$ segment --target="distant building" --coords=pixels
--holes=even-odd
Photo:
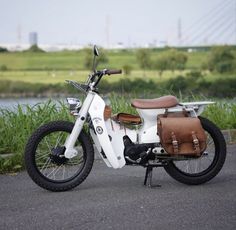
[[[30,33],[29,34],[29,42],[30,46],[35,45],[39,44],[38,43],[38,36],[37,32],[32,32]]]

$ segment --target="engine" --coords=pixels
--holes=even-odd
[[[164,153],[164,149],[160,147],[158,143],[153,143],[137,144],[133,143],[127,135],[123,137],[124,147],[125,145],[124,154],[125,158],[127,162],[127,163],[134,164],[143,164],[147,162],[149,160],[154,160],[157,154],[162,154]]]

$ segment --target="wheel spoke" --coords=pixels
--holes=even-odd
[[[46,175],[48,176],[46,177],[50,178],[51,174],[52,176],[55,180],[55,173],[59,170],[57,169],[61,167],[59,166],[55,167],[53,167],[52,171]]]
[[[47,137],[44,138],[46,139],[44,139],[46,143],[46,145],[48,148],[49,152],[51,152],[51,148],[52,149],[49,144],[47,140]]]
[[[31,137],[30,142],[26,145],[29,146],[25,153],[26,155],[26,167],[31,178],[41,187],[54,191],[63,191],[71,188],[82,182],[87,176],[91,169],[93,161],[93,155],[89,158],[87,154],[93,154],[91,141],[85,133],[81,133],[81,134],[76,141],[74,147],[78,153],[74,158],[68,159],[64,156],[65,148],[64,146],[72,130],[72,124],[69,122],[61,121],[51,122],[40,127]],[[35,170],[29,170],[33,168]],[[87,162],[90,164],[85,164]]]
[[[65,165],[63,165],[62,180],[65,178]]]
[[[59,135],[56,141],[55,148],[58,146],[63,136],[63,133],[59,134]]]
[[[44,158],[50,154],[48,153],[44,153],[43,155],[39,154],[36,156],[36,159],[37,161],[43,158]],[[37,155],[37,152],[36,153]]]
[[[35,158],[37,166],[40,170],[43,175],[48,178],[55,181],[64,180],[66,180],[74,175],[81,170],[81,167],[83,165],[84,161],[83,148],[78,142],[76,148],[79,153],[79,155],[78,155],[72,159],[68,159],[67,161],[60,163],[60,161],[56,162],[55,162],[48,156],[53,153],[51,152],[52,148],[52,145],[54,150],[61,147],[64,143],[61,143],[62,140],[65,134],[65,132],[59,132],[57,136],[54,132],[53,135],[51,135],[45,136],[43,140],[44,144],[40,144],[36,152],[36,158]],[[55,158],[55,161],[57,161],[57,158]],[[41,162],[44,160],[46,162]],[[76,166],[80,166],[80,167],[74,167]],[[46,145],[46,149],[45,151],[45,147]],[[47,159],[44,158],[48,157]]]
[[[207,145],[208,148],[214,144],[214,143],[213,139],[209,139],[211,140],[208,140]]]
[[[51,160],[48,156],[48,158],[41,169],[42,170],[42,174],[44,170],[45,171],[47,169],[51,162]]]

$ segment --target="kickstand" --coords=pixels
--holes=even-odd
[[[149,166],[151,165],[147,166],[146,171],[144,182],[144,186],[146,186],[150,188],[158,187],[162,187],[161,186],[160,184],[153,185],[152,180],[152,174],[153,166]]]

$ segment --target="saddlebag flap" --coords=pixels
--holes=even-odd
[[[203,128],[202,128],[200,120],[198,118],[188,117],[166,117],[158,116],[157,125],[158,133],[160,137],[161,144],[162,146],[168,154],[173,155],[199,156],[203,153],[206,148],[206,135]]]

